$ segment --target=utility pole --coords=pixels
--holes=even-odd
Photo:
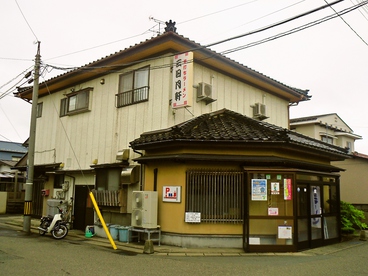
[[[35,149],[36,127],[36,120],[38,99],[39,83],[40,57],[40,41],[38,41],[38,46],[37,53],[35,57],[34,76],[34,83],[33,87],[32,100],[31,117],[30,126],[29,145],[28,149],[27,170],[27,176],[25,188],[24,218],[23,219],[23,229],[26,233],[30,234],[31,224],[32,196],[33,185],[34,177],[34,161]]]

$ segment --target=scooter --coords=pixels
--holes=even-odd
[[[65,237],[68,233],[68,223],[63,218],[66,213],[58,206],[56,206],[60,214],[56,214],[53,216],[48,215],[41,218],[40,225],[38,228],[39,232],[40,235],[44,235],[51,232],[52,236],[56,239],[61,239]],[[62,204],[62,201],[59,203]]]

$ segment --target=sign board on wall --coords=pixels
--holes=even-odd
[[[190,223],[200,223],[201,221],[201,213],[197,212],[186,212],[185,215],[185,222]]]
[[[172,74],[173,72],[172,104],[172,108],[178,108],[190,106],[192,105],[193,95],[193,52],[187,52],[182,54],[176,55],[173,58],[173,67]]]
[[[181,186],[163,186],[163,201],[166,202],[181,202]]]

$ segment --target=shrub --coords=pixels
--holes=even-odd
[[[340,210],[341,214],[342,232],[345,233],[354,233],[355,229],[361,229],[359,230],[365,229],[367,228],[367,224],[361,221],[366,218],[365,217],[364,212],[355,208],[352,204],[342,201],[341,200]]]

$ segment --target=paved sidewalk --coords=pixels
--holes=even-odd
[[[358,236],[351,239],[351,240],[331,245],[308,250],[300,252],[280,253],[245,253],[243,249],[235,248],[187,248],[164,245],[159,246],[155,242],[154,247],[154,251],[153,255],[164,256],[187,256],[189,257],[204,256],[260,256],[264,255],[271,256],[305,256],[326,255],[334,253],[342,250],[361,245],[368,241],[360,241]],[[91,238],[86,238],[84,231],[74,229],[69,231],[67,239],[76,242],[85,242],[99,246],[113,249],[113,247],[108,239],[95,236]],[[114,241],[118,250],[120,250],[134,254],[143,254],[144,248],[144,243],[125,243],[118,241]],[[0,223],[10,225],[23,230],[23,215],[0,215]],[[31,219],[31,233],[38,233],[39,219]]]

